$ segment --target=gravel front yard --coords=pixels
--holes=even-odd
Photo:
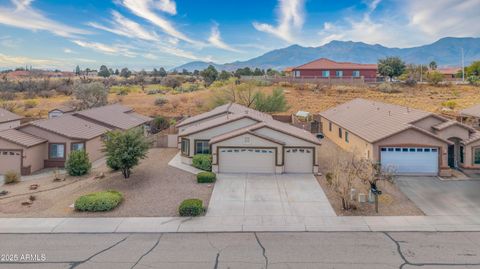
[[[90,176],[78,179],[70,178],[62,182],[53,182],[51,177],[19,183],[12,185],[0,186],[0,190],[6,190],[10,192],[8,196],[0,197],[0,217],[155,217],[178,216],[178,207],[184,199],[193,198],[203,199],[204,205],[208,205],[213,188],[213,184],[197,184],[194,175],[172,167],[168,166],[168,162],[173,158],[178,151],[177,149],[163,149],[155,148],[150,150],[147,159],[141,161],[140,165],[134,169],[130,178],[125,181],[120,172],[111,172],[105,167],[97,168]],[[110,189],[122,192],[125,199],[118,208],[110,212],[100,213],[88,213],[76,212],[70,207],[78,196],[97,191],[111,190]],[[47,190],[34,194],[36,199],[31,206],[22,206],[21,203],[29,199],[30,193],[28,189],[31,184],[40,184],[39,190]],[[103,171],[107,177],[101,179],[93,179],[92,176]],[[8,198],[11,195],[27,193],[21,196]],[[45,189],[57,188],[52,190]]]

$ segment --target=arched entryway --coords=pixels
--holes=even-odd
[[[457,137],[451,137],[447,139],[453,143],[453,144],[448,146],[448,166],[452,168],[457,168],[459,167],[460,159],[460,151],[461,143],[462,139]]]

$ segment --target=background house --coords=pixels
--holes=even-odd
[[[2,108],[0,108],[0,131],[13,128],[20,126],[22,117]]]
[[[459,121],[466,124],[470,125],[478,130],[479,128],[480,130],[480,104],[473,106],[460,111],[459,116]]]
[[[346,79],[348,78],[353,79],[357,78],[358,79],[362,78],[368,81],[372,81],[376,79],[378,69],[376,64],[363,64],[347,62],[337,62],[324,58],[319,59],[294,68],[292,69],[293,77],[298,78],[326,78],[324,79],[333,78],[342,78]]]

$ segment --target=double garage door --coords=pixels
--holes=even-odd
[[[423,147],[419,148],[409,147],[381,147],[381,164],[383,168],[392,169],[398,174],[416,174],[435,175],[438,173],[439,157],[438,148]]]
[[[0,175],[4,174],[8,171],[14,171],[18,173],[22,172],[21,171],[21,153],[20,151],[16,151],[0,150]]]
[[[276,163],[275,165],[276,157],[275,158],[276,152],[275,148],[220,148],[219,151],[218,161],[220,173],[275,173]],[[313,149],[302,149],[290,148],[285,150],[285,173],[312,173],[313,169]]]

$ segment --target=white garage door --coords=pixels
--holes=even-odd
[[[18,151],[12,151],[0,150],[0,174],[4,174],[8,171],[14,171],[18,173],[22,172],[21,171],[20,166],[21,168],[21,153]]]
[[[385,147],[381,149],[381,161],[382,167],[393,167],[397,174],[438,174],[438,149],[436,148],[390,147]]]
[[[313,156],[314,152],[313,149],[295,148],[286,148],[285,151],[285,173],[313,173]]]
[[[220,173],[275,173],[275,149],[243,148],[220,148],[218,159]]]

